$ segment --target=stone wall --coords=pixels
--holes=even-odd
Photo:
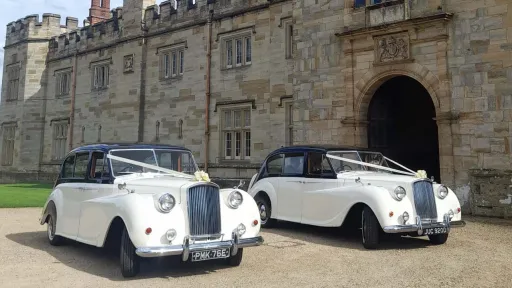
[[[473,214],[497,217],[512,218],[512,170],[482,169],[472,169],[469,171],[471,187],[471,209]]]

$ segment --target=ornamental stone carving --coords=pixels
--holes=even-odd
[[[385,64],[391,62],[399,62],[410,59],[409,39],[407,34],[395,34],[391,35],[387,35],[375,38],[375,54],[376,52],[375,62]]]
[[[133,68],[134,55],[132,54],[130,55],[128,55],[124,56],[124,73],[128,73],[133,72]]]

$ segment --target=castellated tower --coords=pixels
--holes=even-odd
[[[45,122],[45,111],[47,100],[45,90],[47,86],[47,56],[51,37],[77,29],[78,19],[70,17],[66,18],[66,25],[60,25],[61,16],[54,14],[44,14],[40,23],[38,15],[31,15],[8,24],[7,27],[4,56],[4,72],[2,84],[2,96],[0,110],[1,132],[12,134],[13,144],[6,144],[2,140],[2,150],[7,149],[13,153],[2,153],[2,155],[11,154],[11,156],[0,159],[4,166],[4,171],[19,170],[36,173],[39,168],[40,150]]]

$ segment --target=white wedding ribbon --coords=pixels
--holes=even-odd
[[[170,175],[177,177],[187,178],[190,179],[194,179],[195,177],[191,175],[173,170],[164,168],[157,166],[137,161],[129,159],[123,157],[115,156],[107,153],[107,157],[113,160],[114,160],[130,164],[135,165],[154,170],[169,174]]]
[[[411,173],[390,168],[378,165],[368,163],[360,161],[345,158],[337,156],[332,155],[328,153],[327,152],[326,157],[338,160],[347,162],[361,165],[379,169],[388,171],[398,173],[405,175],[414,176],[417,174],[413,172]],[[397,164],[401,167],[402,165]],[[393,162],[395,161],[390,161]]]

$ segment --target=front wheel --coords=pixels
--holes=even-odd
[[[240,265],[242,261],[243,255],[243,248],[240,248],[235,256],[230,256],[227,260],[228,265],[231,266],[235,267]]]
[[[363,246],[367,249],[375,249],[379,243],[379,238],[380,226],[374,212],[367,206],[363,208],[362,215],[362,240]]]
[[[272,219],[271,216],[272,209],[271,208],[270,201],[268,201],[268,198],[258,195],[255,200],[255,201],[257,205],[260,216],[261,227],[264,228],[270,228],[274,226],[276,222],[276,219]]]
[[[428,236],[431,243],[435,245],[441,245],[447,242],[448,234],[439,234],[437,235],[430,235]]]
[[[133,244],[131,240],[125,226],[122,233],[121,241],[120,254],[120,262],[122,275],[125,277],[133,277],[139,273],[140,267],[140,260],[138,256],[135,252],[136,249]]]

